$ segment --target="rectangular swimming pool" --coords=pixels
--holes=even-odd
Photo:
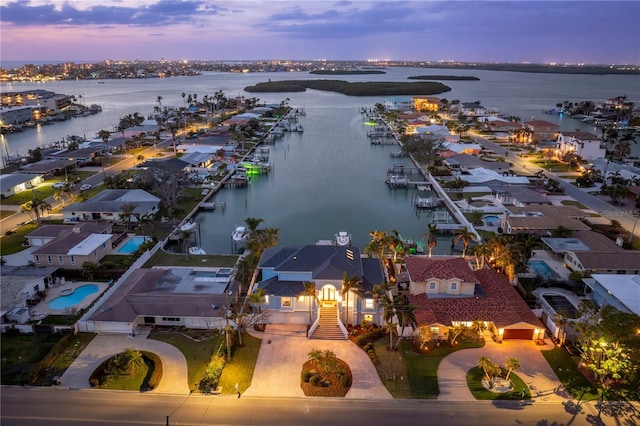
[[[539,260],[529,260],[528,264],[529,268],[539,276],[546,280],[555,280],[559,278],[557,274],[553,270],[545,261]]]
[[[135,252],[139,246],[149,239],[149,237],[138,236],[134,236],[121,247],[117,251],[117,253],[129,254]]]

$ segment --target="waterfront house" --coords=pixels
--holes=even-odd
[[[478,103],[472,102],[468,102],[466,103],[462,103],[456,106],[456,110],[460,113],[467,117],[478,117],[486,115],[487,113],[486,109]]]
[[[617,274],[594,274],[589,278],[582,279],[585,283],[592,291],[591,297],[597,307],[612,306],[622,312],[630,313],[640,315],[640,275],[637,274],[621,276]]]
[[[406,111],[411,110],[414,106],[413,99],[410,97],[394,97],[392,98],[388,98],[384,99],[383,104],[386,110],[391,111]]]
[[[234,296],[230,283],[232,282],[231,269],[227,268],[162,268],[146,269],[142,268],[134,270],[122,277],[99,303],[82,318],[78,324],[78,330],[99,333],[133,333],[140,327],[166,326],[199,329],[222,329],[225,325],[225,310]]]
[[[470,185],[482,185],[484,186],[492,184],[496,184],[525,185],[530,183],[528,177],[511,175],[503,172],[501,173],[495,170],[491,170],[483,167],[476,167],[468,170],[464,173],[459,174],[458,177]]]
[[[508,339],[520,339],[535,340],[544,338],[544,328],[538,319],[505,276],[486,267],[482,269],[474,269],[466,258],[445,256],[441,257],[407,256],[404,260],[409,278],[409,301],[416,306],[415,314],[420,328],[428,327],[433,340],[437,341],[449,339],[449,329],[458,325],[471,327],[474,321],[481,321],[494,335],[497,340]]]
[[[65,223],[82,221],[91,221],[102,220],[110,222],[127,221],[135,223],[139,221],[140,217],[153,215],[159,211],[160,199],[145,191],[140,189],[108,189],[102,191],[87,201],[74,203],[62,209],[63,219]],[[123,206],[130,204],[136,205],[129,218],[122,218]]]
[[[483,168],[500,172],[510,171],[511,166],[509,163],[502,161],[491,161],[483,160],[475,155],[463,153],[465,154],[455,154],[448,157],[444,162],[452,171],[457,170],[462,171],[466,171],[477,168]]]
[[[521,123],[501,120],[489,120],[482,125],[488,130],[494,132],[503,132],[512,133],[522,129],[523,125]]]
[[[358,325],[363,319],[381,325],[379,313],[372,294],[373,286],[385,282],[385,275],[379,258],[362,257],[358,248],[320,245],[309,245],[301,247],[276,247],[265,250],[260,260],[258,267],[260,273],[253,290],[261,289],[265,291],[264,305],[269,308],[269,322],[281,324],[309,324],[309,313],[311,309],[311,320],[309,336],[319,337],[327,329],[335,330],[340,329],[342,333],[331,337],[346,339],[346,325],[351,324]],[[362,279],[362,293],[350,292],[348,296],[343,292],[343,277],[345,273],[350,277],[358,277]],[[306,282],[315,284],[315,295],[304,295]],[[322,321],[328,318],[331,324]]]
[[[20,192],[36,187],[44,181],[41,175],[17,173],[10,173],[12,174],[0,175],[0,197],[4,199]]]
[[[36,266],[56,266],[69,269],[82,269],[85,262],[99,263],[106,255],[110,253],[113,247],[113,234],[101,232],[95,233],[92,232],[92,227],[86,227],[82,228],[76,226],[67,231],[60,234],[52,240],[32,251],[32,255]]]
[[[559,227],[563,227],[572,231],[589,230],[589,226],[580,220],[586,216],[585,212],[578,208],[573,206],[536,205],[523,207],[511,206],[507,207],[507,211],[502,217],[501,228],[503,233],[510,234],[523,233],[547,236],[555,229]]]
[[[555,141],[557,138],[559,130],[559,125],[543,120],[534,120],[523,122],[525,128],[529,129],[533,134],[533,139],[540,142],[545,141]]]
[[[413,108],[417,111],[437,111],[441,108],[441,103],[440,98],[436,97],[428,96],[416,96],[411,98],[413,102]]]
[[[559,132],[557,140],[557,149],[561,157],[569,153],[575,154],[584,160],[593,160],[599,158],[604,158],[607,150],[604,148],[602,139],[591,133],[577,130],[572,132]]]
[[[59,160],[68,161],[69,164],[75,167],[81,165],[92,163],[96,157],[102,154],[102,147],[89,147],[75,150],[67,150],[67,149],[55,152],[46,156],[47,160]]]

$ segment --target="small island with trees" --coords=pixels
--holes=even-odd
[[[321,75],[355,75],[378,74],[386,74],[386,71],[377,70],[355,69],[351,70],[339,69],[334,70],[320,69],[310,71],[310,74]]]
[[[438,82],[355,82],[355,83],[339,80],[286,80],[284,81],[271,81],[259,83],[253,86],[248,86],[243,89],[250,93],[301,92],[303,92],[309,89],[338,92],[349,96],[379,96],[402,95],[432,95],[450,91],[450,87]]]
[[[474,76],[464,76],[442,75],[421,75],[417,76],[410,76],[406,79],[413,80],[440,80],[447,81],[445,80],[458,81],[479,81],[480,79]]]

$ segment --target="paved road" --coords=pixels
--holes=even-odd
[[[518,425],[522,426],[561,425],[585,426],[597,424],[606,425],[635,424],[631,422],[625,423],[621,415],[602,414],[600,423],[593,421],[598,412],[592,404],[580,404],[575,415],[573,404],[534,402],[529,404],[507,401],[501,402],[479,401],[389,400],[382,401],[314,398],[269,398],[222,396],[140,394],[132,392],[97,391],[91,390],[69,391],[52,388],[11,387],[2,389],[2,426],[87,425],[97,426],[108,425],[292,425],[322,426],[331,425],[414,425],[419,424],[461,426],[477,425],[484,426]],[[632,418],[630,413],[626,413],[626,418],[638,422],[638,416]]]

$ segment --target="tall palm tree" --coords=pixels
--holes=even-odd
[[[262,288],[257,288],[254,292],[247,296],[247,300],[250,304],[251,306],[256,307],[257,307],[258,311],[258,313],[261,313],[261,305],[264,303],[264,299],[266,295],[266,290]]]
[[[260,225],[260,224],[264,222],[264,219],[260,218],[255,218],[249,217],[244,220],[245,223],[250,234],[255,232]]]
[[[349,277],[346,271],[344,271],[343,274],[341,294],[345,299],[346,303],[345,314],[345,324],[347,324],[349,319],[349,296],[351,292],[361,295],[363,290],[362,282],[362,278],[358,276]]]
[[[432,224],[428,224],[428,232],[424,233],[421,235],[421,239],[423,239],[427,238],[428,256],[431,257],[432,255],[432,251],[437,245],[437,239],[436,239],[434,234],[437,230],[437,225]]]
[[[195,233],[194,229],[180,229],[179,235],[179,239],[181,242],[185,252],[185,260],[189,260],[189,252],[191,236]]]
[[[476,263],[476,269],[483,269],[487,258],[491,255],[491,250],[487,244],[480,244],[472,247],[472,253],[475,257]]]
[[[314,282],[303,281],[304,291],[299,294],[309,298],[308,302],[309,308],[309,327],[312,323],[312,313],[314,302],[318,300],[316,292],[316,286]]]
[[[386,241],[387,245],[390,249],[393,254],[393,259],[394,265],[397,261],[398,254],[403,252],[403,242],[401,237],[398,231],[392,228],[391,234],[387,236]]]
[[[407,327],[411,327],[413,331],[417,326],[417,319],[415,313],[416,306],[407,302],[404,298],[400,297],[401,301],[396,308],[396,314],[400,328],[399,337],[397,341],[394,349],[398,350],[397,349],[401,340],[404,335],[404,331]]]
[[[494,375],[496,368],[496,364],[487,357],[482,355],[477,361],[477,367],[484,371],[486,381],[490,381]]]
[[[130,225],[131,219],[135,210],[139,205],[137,203],[133,202],[128,202],[121,205],[120,208],[122,212],[120,214],[121,219],[125,220],[126,222],[126,228],[129,229]]]
[[[508,372],[507,375],[505,379],[508,380],[512,371],[516,371],[520,369],[521,365],[519,360],[514,357],[510,357],[505,361],[504,365],[506,369],[507,368]]]
[[[465,257],[469,244],[469,241],[476,241],[476,235],[472,232],[465,226],[459,229],[453,230],[454,236],[453,241],[454,245],[462,239],[463,245],[462,257]]]

